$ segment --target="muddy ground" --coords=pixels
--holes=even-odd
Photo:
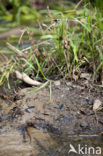
[[[92,138],[89,144],[93,144],[103,146],[102,140],[103,122],[103,110],[98,110],[95,115],[93,109],[93,105],[96,99],[99,99],[103,105],[103,90],[101,87],[97,87],[92,85],[87,81],[81,80],[77,82],[60,80],[61,81],[56,81],[52,83],[52,96],[50,96],[50,87],[49,85],[39,91],[30,93],[36,87],[28,87],[21,89],[17,91],[7,91],[3,92],[1,89],[0,96],[0,156],[7,155],[25,155],[29,156],[31,155],[35,156],[44,155],[56,156],[63,155],[67,155],[68,151],[67,143],[72,142],[73,140],[77,141],[78,139],[81,140],[81,137]],[[65,144],[67,150],[61,150]],[[89,143],[88,139],[82,139],[86,141],[86,143]],[[96,139],[93,140],[94,136]],[[96,142],[99,138],[100,140]]]

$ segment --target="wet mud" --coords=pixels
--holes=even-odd
[[[103,110],[98,110],[95,115],[93,108],[94,100],[99,99],[103,104],[103,92],[102,88],[95,87],[88,83],[88,85],[83,82],[81,83],[77,83],[70,81],[66,81],[60,80],[62,81],[53,82],[52,87],[52,94],[50,94],[50,85],[36,92],[32,91],[36,88],[30,87],[18,90],[18,92],[9,92],[4,94],[1,89],[0,94],[0,156],[7,155],[25,155],[29,156],[31,155],[35,156],[44,155],[56,156],[63,155],[73,155],[73,153],[68,153],[71,143],[75,146],[79,143],[79,144],[86,145],[98,146],[103,147],[102,137],[103,127]]]

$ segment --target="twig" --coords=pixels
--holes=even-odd
[[[32,85],[36,86],[40,86],[42,83],[32,79],[26,74],[24,73],[20,73],[19,71],[15,71],[16,77],[21,80],[28,84],[34,86]]]
[[[22,52],[9,43],[7,41],[6,44],[10,50],[14,51],[15,52],[20,56],[22,56]]]

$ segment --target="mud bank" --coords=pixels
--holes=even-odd
[[[0,143],[1,141],[0,149],[1,155],[7,155],[9,149],[10,155],[25,155],[48,155],[52,156],[53,154],[57,156],[61,154],[67,155],[69,147],[70,142],[75,144],[79,143],[83,143],[96,146],[98,145],[102,148],[103,144],[102,142],[103,120],[103,114],[102,110],[97,112],[95,116],[93,109],[94,100],[99,99],[103,104],[103,93],[102,88],[98,88],[89,84],[88,86],[83,83],[82,84],[78,83],[70,82],[58,81],[52,84],[52,96],[50,96],[50,90],[49,86],[38,91],[30,93],[34,88],[30,87],[22,89],[20,89],[17,93],[13,94],[12,93],[6,97],[1,96],[0,101],[0,109],[1,107],[0,116]]]

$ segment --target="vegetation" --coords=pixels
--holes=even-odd
[[[34,20],[38,20],[40,17],[39,11],[38,13],[33,7],[32,9],[32,6],[30,4],[30,0],[21,0],[23,1],[19,0],[7,0],[6,3],[10,5],[12,9],[12,12],[11,12],[7,10],[6,9],[2,2],[0,0],[0,5],[2,17],[4,19],[8,19],[10,22],[11,20],[17,23],[15,24],[18,25],[28,21]]]
[[[9,80],[9,75],[13,73],[16,70],[24,71],[26,73],[37,79],[44,81],[48,79],[53,78],[56,74],[60,79],[60,77],[67,78],[73,78],[73,74],[77,73],[78,74],[83,71],[87,71],[92,73],[93,82],[99,78],[102,83],[103,81],[103,20],[102,11],[98,11],[98,7],[94,7],[89,3],[85,3],[81,2],[74,6],[74,4],[64,10],[50,10],[49,8],[46,10],[42,10],[38,13],[48,17],[43,20],[39,21],[39,30],[41,34],[38,40],[38,43],[34,43],[34,35],[31,29],[29,28],[26,29],[31,46],[28,51],[28,54],[25,54],[25,48],[23,51],[21,56],[14,54],[12,56],[7,67],[0,69],[1,75],[0,82],[0,86],[5,80]],[[15,16],[20,18],[20,13],[24,10],[26,6],[21,6],[19,13],[17,8]],[[21,19],[15,18],[16,21],[20,22]],[[11,2],[14,6],[14,1],[11,0]],[[18,6],[20,4],[18,0]],[[22,39],[23,41],[23,36]]]

